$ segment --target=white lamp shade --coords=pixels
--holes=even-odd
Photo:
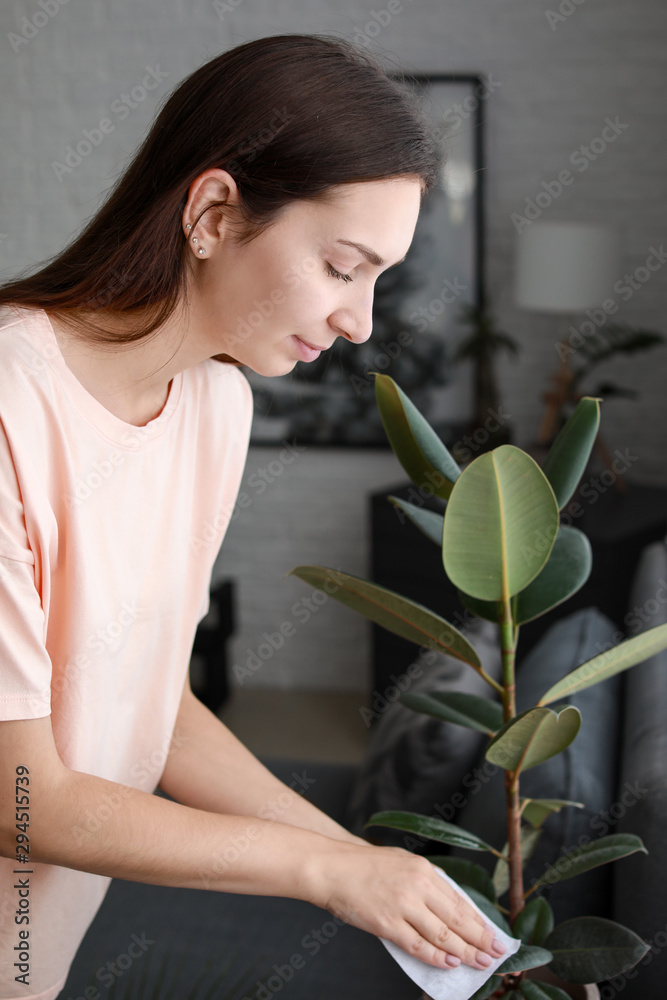
[[[616,235],[611,227],[597,223],[562,221],[535,221],[519,236],[516,263],[515,302],[522,308],[559,313],[575,313],[600,304],[611,295],[613,282],[618,278],[618,251]]]

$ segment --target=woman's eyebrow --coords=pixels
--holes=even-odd
[[[335,242],[349,246],[357,250],[371,263],[376,266],[384,266],[386,261],[370,248],[362,244],[344,239],[339,239]],[[405,256],[398,261],[395,263],[398,264],[404,261],[406,258]]]

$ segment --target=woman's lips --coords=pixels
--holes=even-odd
[[[319,348],[306,342],[297,336],[292,334],[292,340],[300,359],[308,362],[316,360],[324,348]]]

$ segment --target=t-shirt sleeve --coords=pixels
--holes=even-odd
[[[51,661],[44,643],[45,623],[41,599],[35,584],[34,555],[29,545],[21,496],[11,453],[3,427],[0,421],[0,721],[49,716],[51,709]]]

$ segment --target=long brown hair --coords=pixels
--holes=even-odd
[[[262,38],[241,45],[210,60],[183,81],[165,103],[136,154],[97,213],[73,241],[32,275],[14,278],[0,288],[0,303],[45,308],[58,314],[81,337],[98,344],[128,343],[146,338],[170,316],[185,293],[190,260],[181,221],[191,182],[211,166],[226,169],[235,179],[241,196],[240,215],[232,219],[236,241],[248,243],[273,222],[282,208],[295,200],[322,198],[333,185],[407,175],[421,177],[423,193],[432,187],[437,169],[436,145],[415,98],[393,80],[373,57],[341,39],[321,35],[287,34]],[[108,329],[90,314],[105,311],[140,317],[133,329],[120,332]]]

